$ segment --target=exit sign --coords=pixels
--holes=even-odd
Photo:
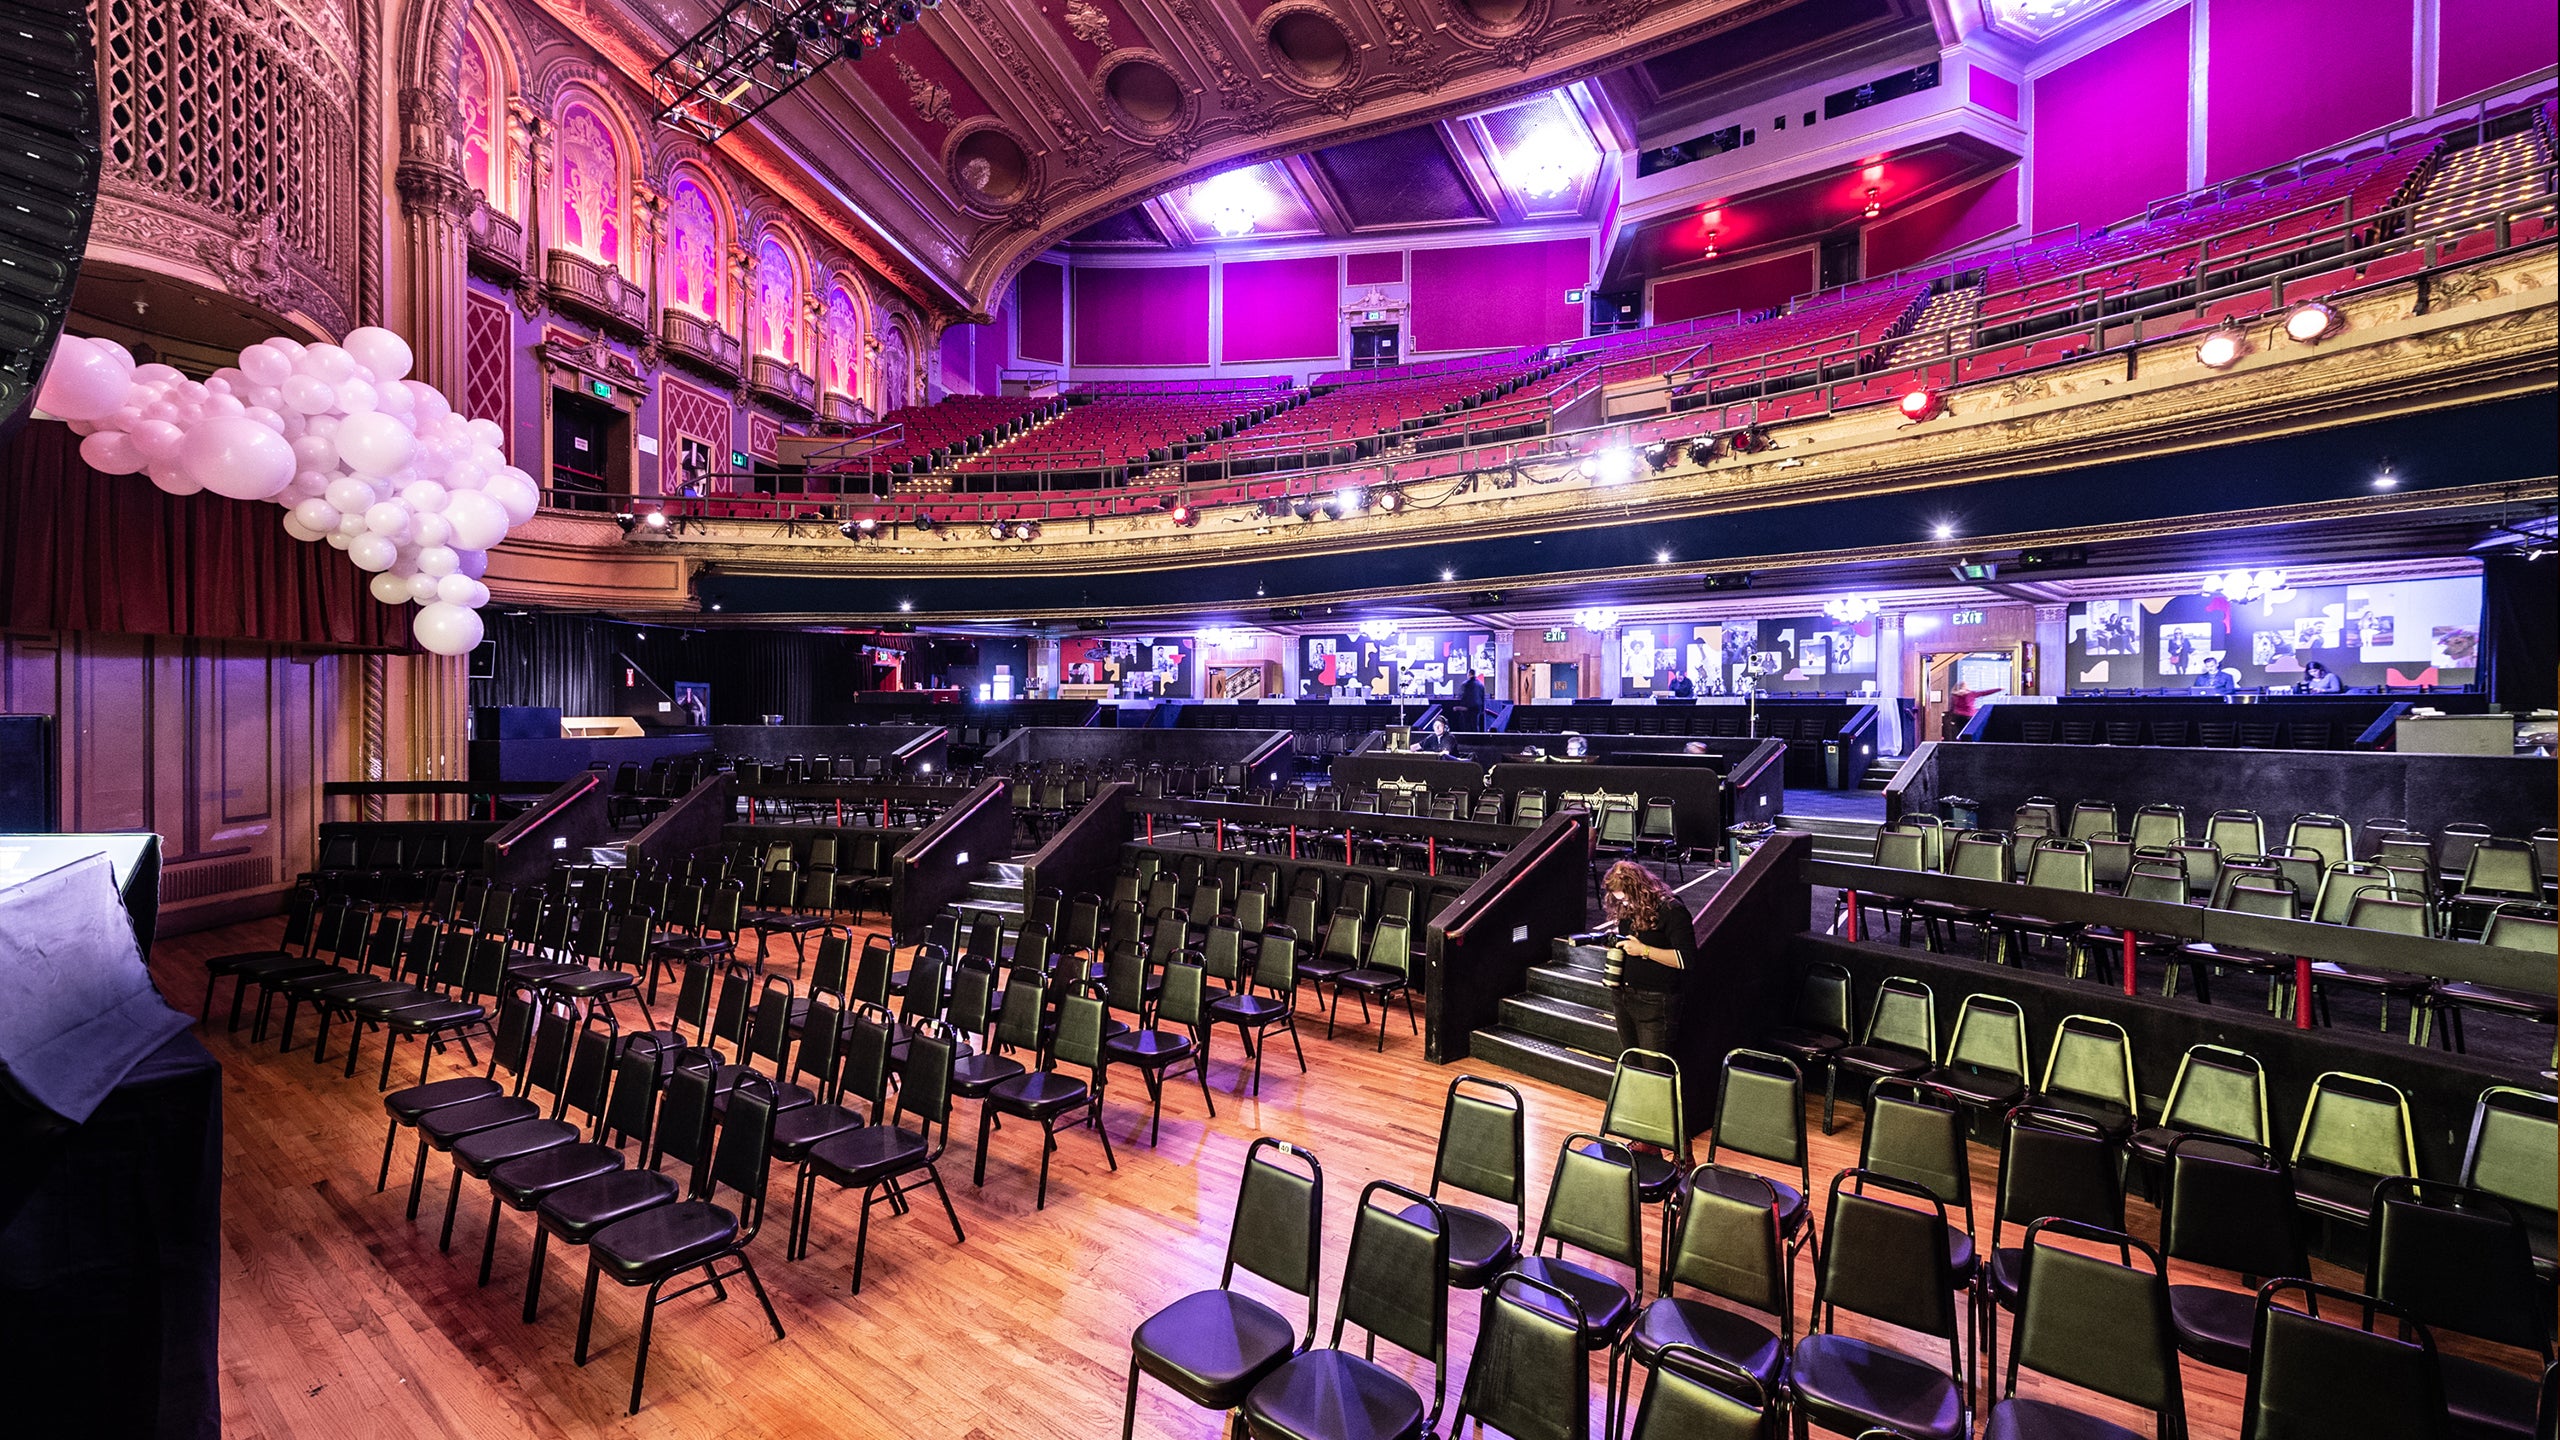
[[[590,392],[598,398],[610,400],[614,394],[614,387],[610,382],[598,379],[590,381]]]
[[[743,471],[749,467],[750,462],[749,457],[745,452],[732,450],[730,457],[730,464],[733,470]]]
[[[1977,610],[1961,610],[1952,613],[1951,624],[1958,626],[1976,626],[1985,623],[1984,612]]]
[[[1569,304],[1582,304],[1586,293],[1580,289],[1570,289],[1565,292],[1565,301]]]
[[[1545,630],[1543,637],[1547,643],[1562,643],[1568,638],[1566,629],[1552,627]]]

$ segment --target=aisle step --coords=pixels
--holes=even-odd
[[[1507,997],[1498,1004],[1501,1026],[1599,1058],[1616,1052],[1619,1038],[1611,1011],[1551,996],[1532,994]]]
[[[1873,858],[1877,836],[1883,827],[1877,821],[1782,815],[1777,822],[1779,829],[1804,832],[1813,836],[1813,853],[1816,858],[1850,861],[1863,861]]]
[[[1477,1061],[1524,1074],[1599,1099],[1605,1099],[1614,1066],[1607,1059],[1501,1025],[1476,1029],[1469,1039],[1471,1057]]]
[[[1607,991],[1597,969],[1562,965],[1534,967],[1527,972],[1528,994],[1569,1002],[1605,1012],[1610,1004]]]

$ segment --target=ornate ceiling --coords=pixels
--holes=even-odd
[[[1463,181],[1471,169],[1466,149],[1501,145],[1485,123],[1506,108],[1574,79],[1676,54],[1710,63],[1716,37],[1782,15],[1797,46],[1874,26],[1879,8],[1905,25],[1922,9],[1896,0],[1623,0],[947,0],[859,62],[832,65],[723,145],[779,152],[907,263],[890,266],[955,310],[984,314],[1023,262],[1098,220],[1137,230],[1163,226],[1121,212],[1247,162],[1285,161],[1286,200],[1303,208],[1306,233],[1348,234],[1381,225],[1395,202],[1369,176],[1398,173],[1394,155],[1360,156],[1361,144],[1444,148]],[[622,65],[654,63],[717,12],[713,0],[543,0]],[[1535,218],[1513,197],[1471,182],[1470,202],[1492,223]],[[1456,218],[1451,197],[1423,198],[1423,220]],[[1468,115],[1462,128],[1430,123]]]

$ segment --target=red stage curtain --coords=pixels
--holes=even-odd
[[[360,650],[409,650],[409,606],[381,605],[366,592],[367,577],[331,546],[299,543],[282,531],[280,507],[201,494],[179,498],[160,491],[141,476],[107,476],[90,469],[77,454],[78,438],[59,422],[34,421],[0,452],[0,627],[45,631],[160,634]]]

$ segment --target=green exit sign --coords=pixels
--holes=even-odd
[[[1551,627],[1544,631],[1543,638],[1547,643],[1562,643],[1569,637],[1565,628]]]
[[[1951,624],[1959,626],[1978,626],[1985,622],[1984,612],[1976,610],[1961,610],[1952,613]]]
[[[745,452],[733,450],[730,455],[730,464],[733,470],[746,470],[750,464],[749,457]]]
[[[589,387],[592,394],[599,398],[610,400],[614,395],[614,386],[608,381],[598,379],[590,381]]]

